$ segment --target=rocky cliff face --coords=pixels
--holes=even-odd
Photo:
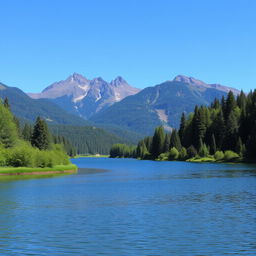
[[[50,99],[61,107],[69,112],[77,114],[85,118],[89,118],[96,113],[105,108],[123,99],[128,96],[133,95],[139,92],[139,89],[135,88],[131,86],[120,76],[113,80],[109,83],[105,81],[100,77],[90,80],[79,74],[75,73],[65,80],[58,82],[54,83],[46,88],[40,93],[27,93],[30,97],[35,99],[44,98]]]

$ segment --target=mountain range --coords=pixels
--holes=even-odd
[[[61,82],[56,82],[51,85],[47,87],[40,93],[28,93],[29,96],[34,99],[39,99],[46,98],[50,100],[61,107],[66,111],[70,113],[78,115],[86,119],[88,119],[97,113],[105,109],[115,103],[120,101],[126,97],[138,93],[139,89],[133,87],[128,84],[123,78],[119,76],[113,80],[109,83],[104,80],[100,77],[90,80],[79,74],[75,73],[65,80],[59,81]]]
[[[216,84],[207,84],[194,78],[180,75],[174,78],[173,80],[162,83],[153,87],[147,87],[135,95],[128,97],[93,116],[90,120],[96,123],[109,123],[117,125],[117,124],[127,129],[145,134],[151,134],[156,126],[163,125],[167,131],[173,127],[177,128],[179,126],[180,118],[182,112],[189,113],[193,111],[195,105],[208,105],[216,98],[220,98],[226,95],[231,90],[235,95],[239,94],[239,90],[229,87]]]
[[[6,86],[0,83],[0,98],[8,97],[12,110],[17,117],[33,122],[38,115],[47,120],[52,125],[92,126],[102,128],[113,134],[133,143],[143,136],[147,135],[151,135],[155,127],[159,125],[163,125],[167,131],[179,126],[180,118],[182,112],[189,113],[193,111],[195,105],[207,105],[215,99],[226,95],[231,90],[235,95],[239,94],[239,90],[218,84],[208,84],[197,79],[181,75],[176,76],[173,80],[169,80],[154,86],[140,90],[130,85],[120,76],[108,83],[100,77],[90,80],[79,74],[75,73],[65,80],[54,83],[46,88],[40,93],[30,93],[26,94],[18,88]]]

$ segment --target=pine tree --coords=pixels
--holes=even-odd
[[[48,129],[46,122],[39,117],[37,119],[34,127],[32,136],[31,141],[32,146],[39,148],[41,150],[45,150],[49,148],[50,144],[50,137]]]
[[[212,128],[213,133],[214,133],[216,144],[217,149],[220,150],[222,149],[222,147],[225,135],[225,124],[223,114],[221,109],[220,111],[217,115],[216,119],[213,121]]]
[[[238,135],[238,125],[237,120],[235,116],[234,111],[231,111],[228,117],[226,126],[225,141],[224,139],[223,149],[226,150],[230,150],[235,151],[237,143]]]
[[[233,93],[231,92],[233,91],[229,91],[225,104],[225,106],[224,117],[227,123],[229,116],[232,111],[234,111],[234,110],[236,106],[236,101]]]
[[[32,133],[33,131],[31,125],[27,124],[26,123],[22,131],[22,135],[23,139],[27,141],[31,141]]]
[[[167,133],[165,136],[164,147],[163,148],[163,152],[168,152],[170,148],[170,135]]]
[[[215,138],[214,134],[212,134],[211,139],[210,150],[210,154],[214,155],[217,150]]]
[[[193,144],[199,151],[200,145],[200,140],[202,140],[203,142],[205,135],[207,126],[206,125],[206,120],[205,109],[201,107],[199,110],[197,106],[196,106],[193,119],[192,121],[193,123]]]
[[[170,148],[174,148],[173,147],[177,149],[179,151],[180,151],[182,147],[181,144],[180,140],[179,135],[176,129],[173,129],[172,134],[171,132],[170,144]]]
[[[180,124],[179,133],[178,131],[180,139],[180,140],[183,145],[184,143],[185,130],[186,124],[186,117],[184,112],[183,112],[181,117]]]
[[[162,126],[155,128],[155,132],[152,141],[151,154],[153,158],[154,159],[156,159],[162,152],[163,154],[164,138],[165,138],[164,131]]]

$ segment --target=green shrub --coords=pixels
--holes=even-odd
[[[197,151],[193,145],[191,145],[187,150],[187,154],[189,158],[192,158],[196,156],[197,155]]]
[[[168,159],[168,153],[163,153],[161,154],[160,154],[156,160],[163,161],[169,160]]]
[[[179,154],[178,150],[174,147],[172,147],[169,152],[169,160],[177,160],[179,156]]]
[[[186,148],[182,147],[179,153],[179,159],[182,160],[186,160],[187,158],[187,152]]]
[[[239,158],[239,155],[236,153],[230,150],[226,150],[228,151],[225,151],[224,156],[224,158],[227,162],[228,161],[234,160]]]
[[[20,167],[26,166],[28,167],[32,167],[33,165],[33,161],[34,149],[25,144],[21,147],[22,146],[13,147],[15,148],[10,148],[6,150],[6,164],[7,166]]]
[[[218,161],[223,159],[224,157],[224,153],[221,151],[216,151],[216,153],[214,155],[215,160],[217,160]]]
[[[199,156],[202,157],[207,157],[209,155],[209,151],[205,143],[203,143],[200,148],[199,151]]]

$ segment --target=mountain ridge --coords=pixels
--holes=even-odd
[[[131,86],[120,76],[117,77],[110,82],[106,82],[103,78],[99,77],[94,78],[90,80],[78,73],[74,73],[74,74],[68,77],[67,79],[56,82],[47,87],[40,93],[28,93],[29,96],[34,99],[46,98],[49,99],[61,107],[65,110],[69,112],[80,116],[86,119],[90,118],[91,116],[105,108],[119,101],[128,96],[133,95],[139,92],[140,90],[136,88]]]
[[[226,96],[230,89],[237,95],[240,91],[234,88],[215,84],[207,84],[197,79],[184,76],[177,76],[172,80],[170,80],[151,87],[147,87],[135,95],[128,97],[93,116],[90,120],[96,123],[109,123],[121,126],[132,131],[150,135],[156,126],[163,125],[167,131],[179,126],[180,118],[182,112],[189,113],[193,111],[195,105],[208,105],[216,98],[220,99],[222,96]]]

